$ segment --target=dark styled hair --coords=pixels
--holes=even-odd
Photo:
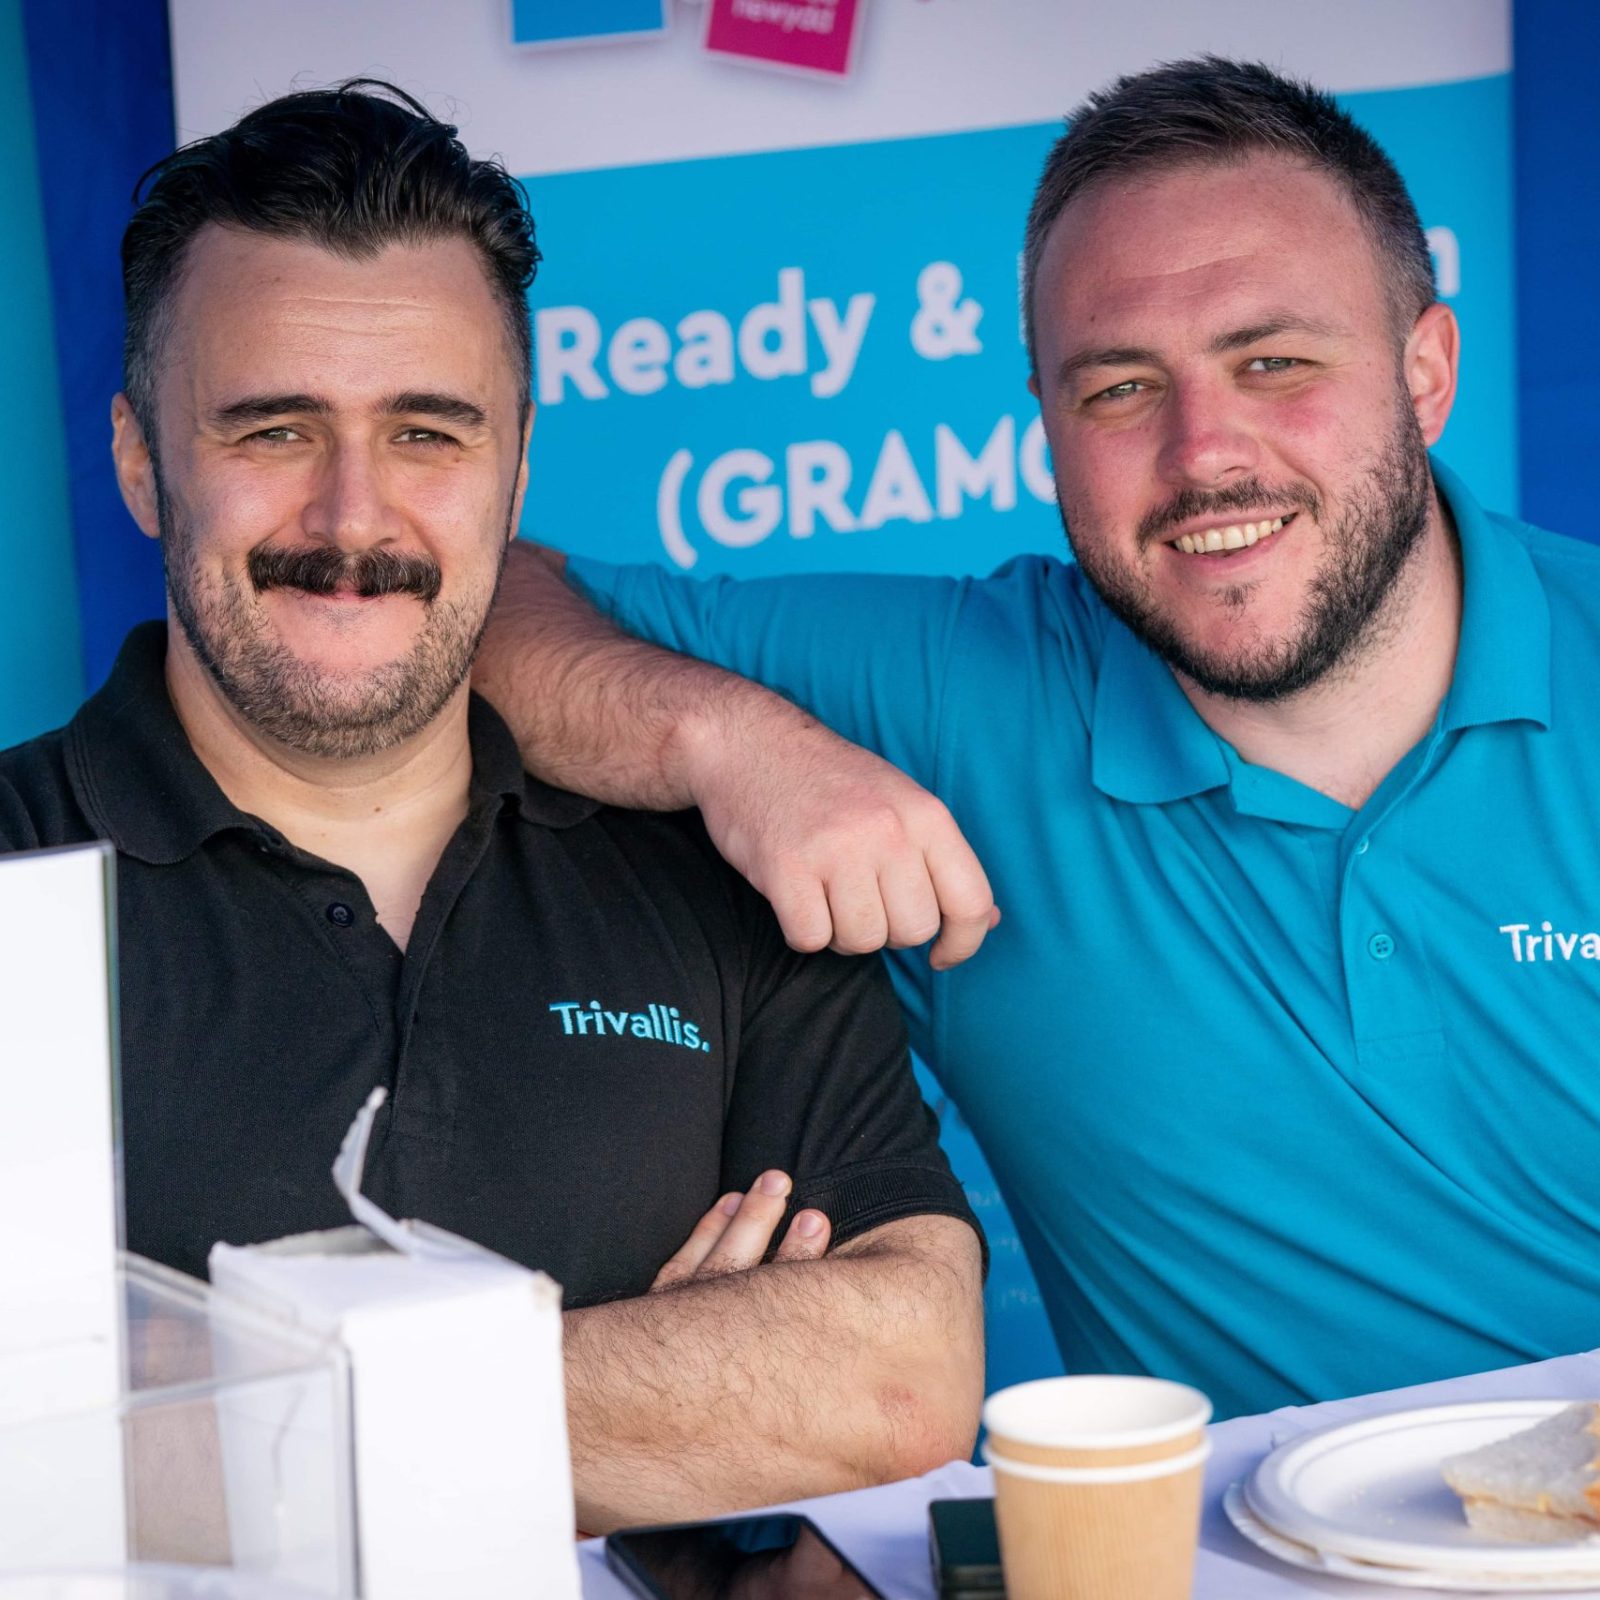
[[[356,78],[332,88],[287,94],[252,111],[225,131],[183,146],[143,174],[135,188],[136,210],[124,234],[121,250],[126,313],[124,388],[151,448],[155,448],[155,390],[160,352],[187,249],[197,233],[210,224],[305,240],[350,258],[370,258],[388,246],[462,236],[474,243],[505,316],[507,336],[517,363],[526,408],[531,376],[531,340],[525,295],[540,258],[523,188],[497,160],[472,160],[451,125],[436,119],[415,99],[382,80]]]
[[[1405,331],[1436,297],[1431,257],[1416,209],[1396,167],[1378,143],[1323,91],[1258,64],[1208,55],[1161,65],[1097,91],[1067,117],[1067,131],[1052,148],[1035,193],[1025,235],[1023,283],[1024,313],[1030,362],[1034,360],[1034,288],[1049,230],[1070,201],[1087,189],[1110,178],[1177,168],[1193,163],[1230,163],[1260,152],[1279,152],[1324,172],[1342,184],[1377,247],[1396,326]]]

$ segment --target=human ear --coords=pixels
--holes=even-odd
[[[140,424],[126,395],[120,392],[113,398],[111,414],[113,432],[112,449],[115,472],[124,503],[141,531],[154,540],[160,537],[153,457]]]
[[[1460,340],[1459,324],[1449,307],[1436,301],[1419,316],[1407,339],[1403,355],[1403,371],[1412,406],[1425,443],[1431,447],[1442,434],[1456,395]]]
[[[522,431],[518,472],[515,484],[511,515],[509,520],[508,539],[512,542],[517,538],[521,520],[522,507],[529,479],[529,465],[528,452],[537,408],[530,402]]]

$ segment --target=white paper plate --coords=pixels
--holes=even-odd
[[[1512,1578],[1558,1576],[1570,1586],[1578,1579],[1600,1590],[1600,1539],[1554,1544],[1521,1544],[1492,1539],[1467,1526],[1459,1499],[1439,1474],[1443,1459],[1523,1430],[1572,1402],[1522,1400],[1458,1404],[1388,1414],[1323,1429],[1286,1442],[1266,1457],[1244,1484],[1250,1510],[1273,1531],[1312,1550],[1394,1568],[1425,1569],[1436,1576],[1453,1573]]]
[[[1383,1566],[1316,1550],[1280,1535],[1256,1517],[1246,1499],[1243,1482],[1237,1482],[1225,1492],[1224,1509],[1236,1529],[1253,1544],[1279,1561],[1309,1572],[1401,1589],[1411,1588],[1451,1592],[1490,1593],[1600,1593],[1591,1575],[1561,1575],[1511,1576],[1488,1573],[1442,1573],[1426,1569]]]

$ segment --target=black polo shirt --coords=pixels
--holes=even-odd
[[[572,1306],[642,1292],[715,1198],[778,1166],[796,1177],[795,1203],[824,1209],[839,1241],[908,1214],[942,1213],[972,1220],[910,1070],[902,1023],[880,962],[791,952],[765,902],[720,860],[695,815],[622,812],[546,786],[524,773],[510,734],[486,702],[472,701],[470,811],[438,861],[403,955],[381,926],[357,876],[305,852],[229,802],[192,751],[164,688],[165,628],[147,623],[129,635],[110,679],[65,728],[0,755],[0,848],[15,850],[108,838],[118,850],[122,1140],[129,1248],[198,1276],[213,1242],[249,1243],[348,1221],[328,1170],[351,1118],[375,1084],[389,1089],[369,1155],[365,1190],[392,1215],[425,1219],[555,1276]]]

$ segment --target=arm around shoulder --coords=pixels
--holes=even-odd
[[[569,588],[561,576],[564,557],[518,542],[509,554],[502,590],[473,680],[510,723],[529,769],[552,783],[616,804],[656,810],[699,805],[718,850],[770,900],[790,943],[797,949],[853,952],[918,945],[938,937],[930,956],[937,967],[955,964],[973,953],[999,917],[982,867],[945,805],[889,763],[833,733],[800,707],[747,680],[624,634]]]
[[[725,743],[735,725],[785,724],[811,720],[784,699],[731,673],[636,638],[616,626],[566,583],[564,555],[520,540],[511,546],[495,608],[474,669],[473,686],[491,700],[511,727],[528,769],[551,783],[615,804],[650,810],[675,810],[702,802],[698,789],[716,783],[716,771],[702,751]]]

